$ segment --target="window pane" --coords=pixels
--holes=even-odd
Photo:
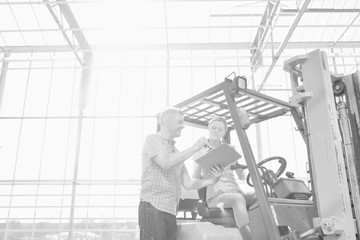
[[[45,116],[47,111],[47,106],[49,95],[49,89],[51,81],[51,70],[45,69],[39,70],[31,70],[29,78],[29,82],[27,90],[26,99],[25,109],[24,116]]]
[[[0,112],[1,116],[8,116],[17,117],[22,115],[23,110],[24,106],[24,102],[26,91],[28,71],[26,70],[8,70],[6,79],[5,84],[4,93]],[[11,66],[11,63],[8,65]]]
[[[13,178],[14,172],[17,153],[19,136],[21,123],[21,120],[15,119],[0,119],[0,147],[1,145],[0,152],[0,157],[2,165],[0,169],[0,179],[9,180]]]

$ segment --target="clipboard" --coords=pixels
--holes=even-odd
[[[215,164],[221,164],[225,167],[241,158],[241,156],[233,147],[226,143],[223,143],[223,144],[216,148],[210,151],[201,157],[195,160],[203,169],[208,170],[209,168]]]

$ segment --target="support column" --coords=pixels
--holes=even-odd
[[[80,92],[79,103],[78,108],[79,106],[79,116],[78,121],[77,136],[75,154],[74,169],[72,183],[71,207],[70,212],[70,217],[68,237],[69,240],[73,239],[74,218],[75,212],[75,204],[76,196],[77,182],[78,178],[77,176],[78,172],[80,152],[81,138],[82,128],[83,112],[87,102],[88,90],[91,75],[92,65],[92,61],[93,57],[92,53],[86,53],[84,57],[84,64],[82,72],[81,81]]]
[[[5,53],[3,59],[2,67],[0,75],[0,110],[1,112],[1,108],[3,99],[5,84],[8,69],[9,61],[5,59],[7,58],[11,55],[9,53]]]

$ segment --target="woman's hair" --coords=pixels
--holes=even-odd
[[[226,118],[224,118],[220,116],[216,116],[214,117],[209,121],[208,126],[209,126],[214,122],[222,122],[224,124],[225,128],[225,132],[227,132],[227,123],[225,119]]]

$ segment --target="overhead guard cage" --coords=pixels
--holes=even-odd
[[[281,238],[274,218],[270,207],[268,199],[257,168],[255,159],[246,132],[241,126],[240,118],[238,114],[238,108],[242,108],[246,110],[248,114],[251,123],[258,123],[284,114],[290,112],[302,136],[304,131],[303,124],[297,109],[294,105],[257,92],[251,89],[240,88],[238,81],[234,80],[225,79],[225,81],[218,84],[213,87],[194,96],[174,106],[183,111],[185,122],[192,126],[203,128],[207,126],[210,119],[215,116],[220,116],[226,119],[229,130],[236,130],[237,135],[245,158],[258,200],[259,206],[263,221],[265,225],[269,240],[280,240]]]

